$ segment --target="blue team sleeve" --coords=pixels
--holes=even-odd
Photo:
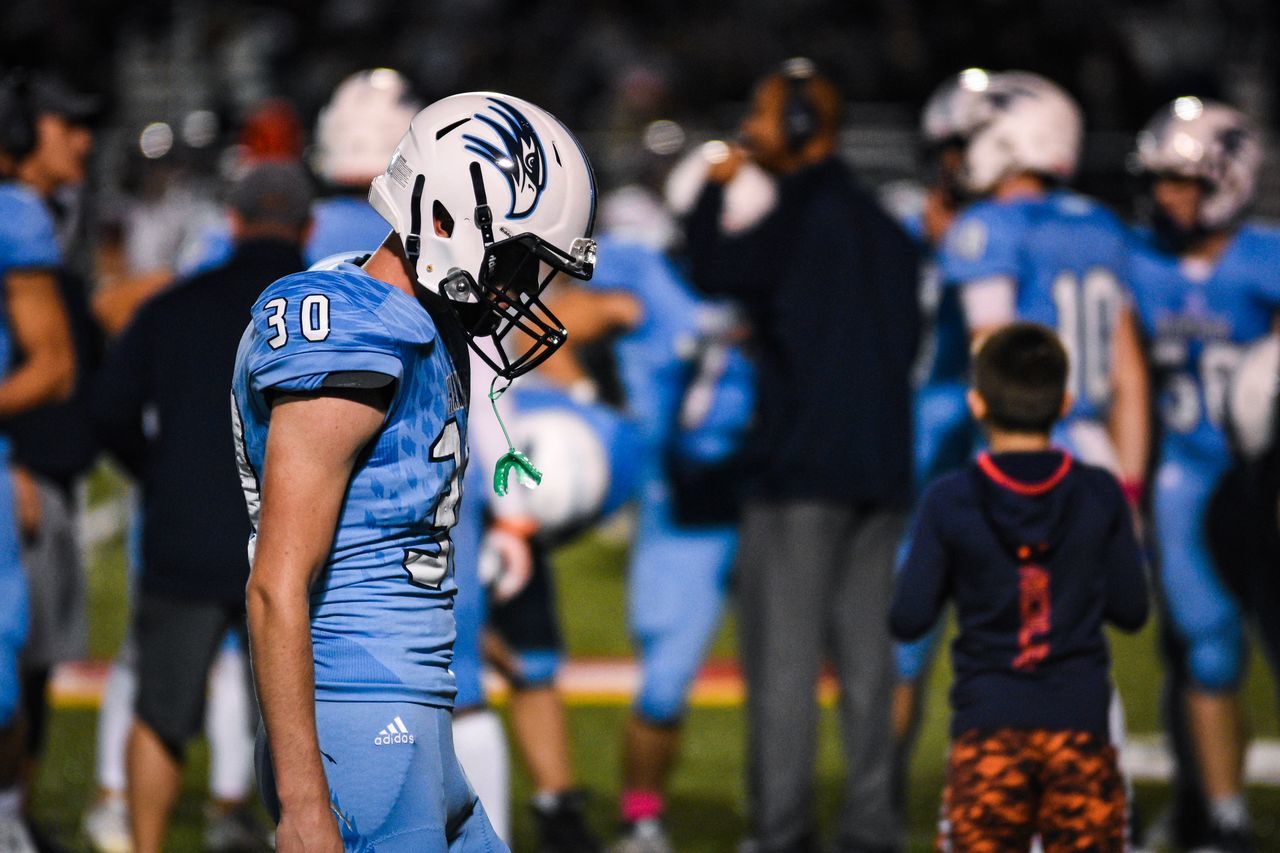
[[[269,390],[304,393],[319,390],[332,374],[358,372],[382,374],[398,382],[403,375],[402,342],[392,335],[374,310],[351,299],[329,286],[332,280],[319,273],[308,273],[282,280],[287,286],[274,285],[265,292],[253,308],[254,351],[249,362],[249,378],[252,389],[260,393]]]
[[[890,630],[897,639],[906,642],[924,636],[935,624],[945,603],[948,571],[947,551],[943,534],[941,513],[943,504],[936,486],[927,492],[918,511],[906,559],[899,568],[896,578],[893,599],[890,610]]]
[[[11,269],[32,269],[58,267],[61,262],[61,253],[56,237],[52,216],[42,201],[33,194],[10,187],[0,197],[0,268]]]
[[[944,235],[937,258],[938,268],[944,285],[958,286],[995,276],[1017,277],[1019,272],[1018,255],[1019,233],[1006,211],[994,203],[984,202],[973,206],[960,214]]]

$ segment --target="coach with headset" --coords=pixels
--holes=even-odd
[[[824,660],[832,661],[840,682],[840,719],[848,780],[834,850],[900,850],[902,824],[891,795],[892,743],[889,712],[893,676],[886,618],[894,558],[911,496],[910,373],[920,326],[917,306],[918,259],[914,245],[835,156],[842,100],[835,86],[806,59],[793,59],[759,83],[741,130],[742,141],[709,165],[708,181],[686,224],[694,281],[702,290],[739,299],[751,319],[760,390],[738,562],[739,646],[748,692],[748,814],[752,851],[805,851],[816,848],[813,783],[817,720],[815,688]],[[725,189],[749,158],[778,179],[777,206],[753,229],[730,235],[721,226]]]

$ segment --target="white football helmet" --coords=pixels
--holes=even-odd
[[[966,190],[978,194],[989,193],[1002,178],[1021,172],[1028,172],[1063,181],[1072,178],[1078,162],[1083,126],[1081,111],[1075,101],[1060,87],[1040,75],[1019,71],[988,73],[985,87],[967,117],[971,126],[960,178]]]
[[[524,497],[525,508],[541,529],[553,535],[565,532],[589,522],[599,515],[610,487],[611,471],[609,453],[598,432],[579,414],[569,407],[548,407],[520,413],[512,423],[512,441],[527,450],[543,472],[543,478],[537,490]]]
[[[1256,129],[1244,114],[1230,106],[1193,97],[1179,97],[1159,111],[1138,135],[1136,157],[1140,169],[1149,176],[1171,175],[1201,180],[1206,188],[1198,214],[1200,226],[1212,231],[1231,226],[1243,215],[1254,198],[1263,154]]]
[[[568,333],[541,301],[540,295],[557,273],[588,280],[594,269],[596,246],[592,238],[597,194],[591,165],[574,135],[552,115],[527,101],[497,93],[479,92],[449,96],[425,108],[415,116],[384,172],[373,180],[368,200],[399,236],[421,286],[444,297],[458,311],[475,351],[498,373],[509,379],[533,369],[563,344]],[[498,346],[480,349],[473,339],[492,336]]]
[[[980,124],[980,116],[985,114],[979,107],[990,83],[992,73],[980,68],[968,68],[949,78],[936,88],[924,106],[921,116],[921,132],[927,145],[936,146],[952,142],[965,142]]]
[[[413,96],[409,82],[398,72],[388,68],[379,68],[357,72],[347,77],[336,89],[318,115],[312,164],[317,175],[329,184],[363,187],[386,168],[388,159],[421,106],[420,102]]]

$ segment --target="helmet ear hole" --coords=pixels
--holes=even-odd
[[[443,238],[450,238],[456,222],[445,207],[438,199],[433,202],[433,224],[436,235]]]

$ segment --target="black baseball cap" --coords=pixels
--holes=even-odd
[[[92,125],[101,117],[103,105],[100,96],[78,91],[72,87],[61,77],[51,72],[37,71],[30,74],[28,88],[31,109],[36,115],[51,114],[60,116],[75,124]]]

